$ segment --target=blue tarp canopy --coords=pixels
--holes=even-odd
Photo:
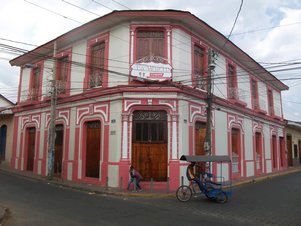
[[[190,162],[231,162],[231,160],[229,156],[225,155],[210,156],[204,155],[182,155],[180,159],[180,160]]]

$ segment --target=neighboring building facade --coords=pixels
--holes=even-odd
[[[298,122],[290,121],[288,119],[286,129],[287,146],[287,150],[288,166],[300,166],[301,164],[301,122]]]
[[[2,164],[6,164],[10,163],[12,151],[13,131],[13,113],[12,108],[14,107],[14,103],[13,103],[2,95],[0,93],[0,163]]]
[[[47,175],[47,144],[50,119],[50,83],[53,70],[55,72],[57,95],[56,115],[55,172],[61,174],[64,179],[104,185],[108,183],[112,187],[126,186],[129,166],[133,164],[142,174],[144,187],[153,186],[154,189],[176,189],[185,173],[187,164],[179,161],[181,154],[205,155],[204,147],[208,82],[208,54],[210,47],[217,53],[213,75],[212,148],[212,155],[229,155],[232,160],[232,168],[225,164],[224,176],[228,179],[231,171],[234,179],[241,179],[286,169],[285,137],[281,98],[281,91],[288,88],[225,37],[196,17],[188,12],[169,10],[142,11],[115,11],[75,29],[11,61],[11,65],[21,67],[18,103],[15,109],[15,124],[13,154],[11,163],[13,168],[21,170],[28,170],[40,175]],[[215,164],[211,167],[214,173],[220,168]],[[52,57],[55,42],[57,47],[56,55]]]

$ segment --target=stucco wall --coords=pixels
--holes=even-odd
[[[70,95],[74,95],[83,92],[83,83],[85,76],[85,66],[84,66],[86,62],[86,50],[87,44],[85,40],[80,42],[79,42],[74,45],[72,49],[72,62],[77,62],[81,64],[73,63],[71,65],[71,75],[70,80],[71,86]]]
[[[180,138],[178,142],[179,142],[179,147],[178,145],[179,150],[178,155],[179,159],[182,155],[190,153],[189,152],[189,127],[190,123],[189,122],[188,107],[188,103],[185,101],[180,100],[179,103],[179,138]]]
[[[110,119],[111,119],[109,135],[109,162],[118,162],[120,161],[121,153],[122,130],[122,102],[123,101],[120,100],[116,101],[112,101],[110,105]]]
[[[266,84],[262,83],[264,82],[258,81],[258,89],[259,103],[260,109],[265,111],[268,112],[268,106],[267,101],[268,103],[267,96],[267,91]]]
[[[214,95],[224,99],[227,99],[227,87],[226,68],[226,62],[225,57],[220,54],[217,56],[216,65],[216,66],[213,73],[213,85],[214,83],[213,91]]]
[[[120,85],[128,84],[128,77],[130,69],[129,66],[129,57],[130,57],[129,53],[130,47],[129,42],[130,33],[129,24],[122,24],[117,27],[115,27],[110,30],[109,41],[109,54],[108,67],[112,72],[109,72],[108,86],[110,87]],[[112,71],[116,71],[122,74],[117,74]]]
[[[27,100],[29,92],[29,88],[30,80],[31,69],[29,68],[23,68],[22,76],[21,80],[21,84],[20,101],[24,101]]]
[[[181,82],[183,84],[187,85],[191,85],[191,76],[192,70],[191,72],[192,67],[191,60],[192,55],[191,50],[191,38],[188,34],[183,31],[179,29],[173,29],[172,32],[172,55],[173,77],[173,81],[177,82]]]
[[[275,91],[276,90],[273,90],[274,104],[274,111],[275,115],[281,117],[282,115],[281,99],[281,97],[280,93]]]
[[[227,115],[225,112],[221,111],[215,111],[215,139],[216,155],[228,155],[228,130],[227,119]]]

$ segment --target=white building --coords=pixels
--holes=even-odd
[[[165,189],[167,185],[172,189],[176,189],[185,173],[186,165],[178,159],[183,154],[205,155],[203,148],[205,135],[208,80],[208,53],[211,48],[217,55],[215,59],[215,70],[212,74],[213,92],[212,121],[211,134],[213,155],[229,155],[232,160],[232,170],[226,165],[225,178],[233,171],[233,179],[241,179],[286,169],[285,140],[281,98],[281,91],[289,88],[267,71],[233,43],[201,20],[188,12],[170,10],[115,11],[72,30],[25,54],[12,60],[11,65],[21,67],[19,93],[15,116],[16,125],[13,147],[12,167],[21,170],[29,170],[40,175],[47,175],[47,162],[48,132],[50,120],[50,83],[54,70],[58,95],[56,109],[56,128],[55,173],[61,173],[64,179],[105,185],[106,181],[112,187],[126,186],[127,182],[129,165],[133,164],[142,174],[144,188],[152,183],[154,188]],[[56,55],[52,56],[55,42],[57,47]],[[217,171],[219,166],[213,165],[213,174]]]

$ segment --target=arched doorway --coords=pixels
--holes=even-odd
[[[168,157],[167,148],[167,113],[164,111],[134,111],[133,116],[132,153],[132,164],[142,175],[144,181],[167,181],[167,155]]]
[[[6,144],[7,131],[7,127],[6,125],[2,125],[0,129],[0,161],[5,160]]]

